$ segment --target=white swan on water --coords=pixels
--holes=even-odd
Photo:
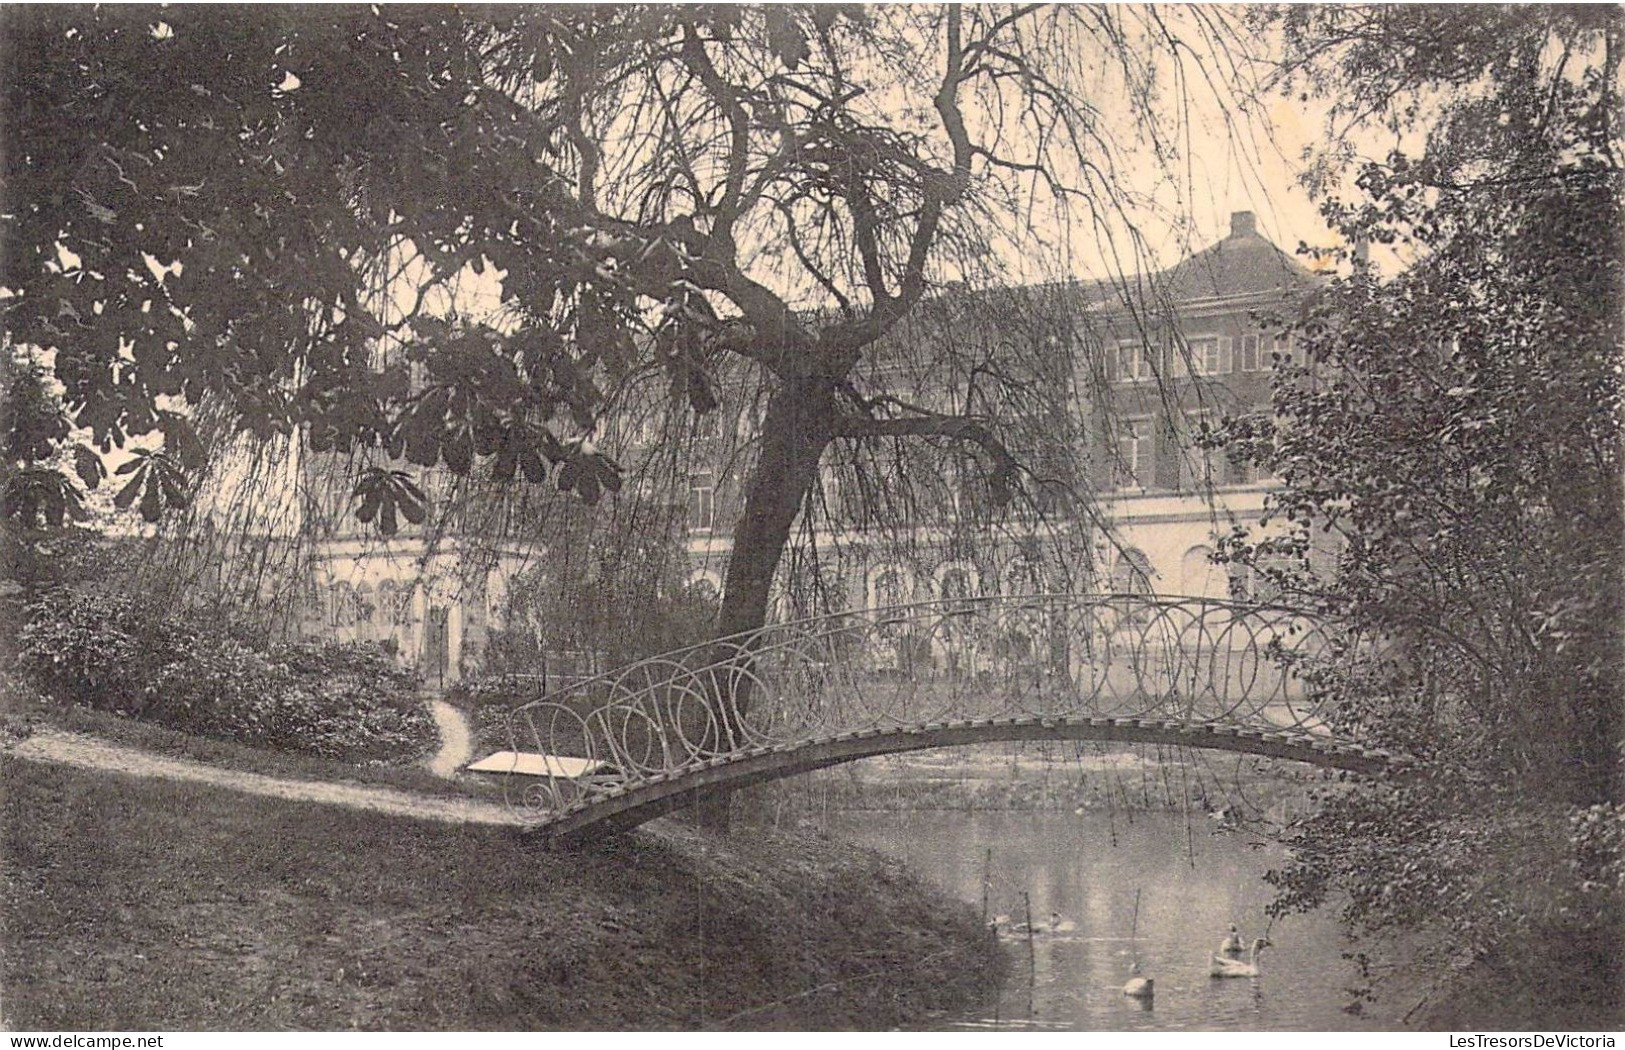
[[[1154,979],[1148,977],[1138,976],[1140,969],[1140,962],[1136,961],[1131,965],[1130,973],[1135,975],[1123,986],[1122,995],[1138,999],[1150,999],[1154,994]]]
[[[1076,922],[1065,918],[1058,912],[1053,911],[1047,923],[1038,922],[1032,923],[1030,930],[1027,922],[1012,922],[1010,916],[1003,914],[997,915],[988,923],[989,927],[1000,934],[1017,936],[1031,933],[1035,935],[1056,934],[1070,934],[1076,932],[1078,928]]]
[[[1260,974],[1258,959],[1263,949],[1271,946],[1271,942],[1264,938],[1257,938],[1252,942],[1248,957],[1245,961],[1217,955],[1211,957],[1210,977],[1256,977]]]

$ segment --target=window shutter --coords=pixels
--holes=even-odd
[[[1176,490],[1180,487],[1181,466],[1183,458],[1182,449],[1173,435],[1164,432],[1158,434],[1152,441],[1155,460],[1153,484],[1159,489]]]
[[[1234,369],[1233,341],[1231,337],[1226,336],[1219,339],[1219,352],[1217,374],[1230,374]]]

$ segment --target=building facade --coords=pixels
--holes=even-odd
[[[779,616],[983,594],[1065,590],[1151,593],[1200,597],[1262,597],[1246,570],[1214,563],[1218,540],[1238,526],[1257,526],[1274,479],[1251,465],[1199,447],[1198,434],[1226,418],[1269,412],[1275,370],[1305,363],[1290,329],[1318,282],[1315,276],[1259,233],[1252,212],[1237,212],[1227,238],[1144,280],[1054,289],[1012,303],[1027,334],[1051,342],[1076,395],[1065,406],[1066,419],[1053,420],[1042,448],[1026,449],[1037,516],[1011,521],[968,513],[955,494],[922,504],[914,518],[900,523],[907,542],[898,544],[899,521],[874,529],[837,524],[804,530],[781,570],[787,592]],[[741,496],[723,475],[702,468],[689,477],[688,575],[693,586],[713,595],[723,587]],[[837,455],[828,455],[821,502],[828,505],[852,484]],[[807,591],[809,573],[825,584],[821,603],[797,605],[795,591]],[[932,403],[932,378],[904,386],[911,401]],[[1081,485],[1093,494],[1086,512],[1073,512],[1066,495]],[[1056,572],[1057,548],[1072,547],[1065,571]]]
[[[1289,329],[1317,279],[1258,232],[1252,213],[1240,212],[1225,239],[1142,281],[1060,286],[1023,295],[1012,289],[978,337],[1006,340],[1016,328],[1035,347],[1024,382],[1075,396],[1042,399],[1049,417],[1030,419],[1022,458],[1029,464],[1027,514],[994,512],[950,456],[858,471],[840,449],[826,454],[823,483],[785,555],[775,617],[983,594],[1103,591],[1210,597],[1258,596],[1248,577],[1212,561],[1219,537],[1257,522],[1274,479],[1197,445],[1202,428],[1229,417],[1269,411],[1273,371],[1302,361]],[[351,471],[314,457],[304,471],[322,532],[311,548],[309,597],[300,626],[304,634],[383,644],[438,689],[481,671],[488,637],[504,627],[515,582],[546,589],[545,575],[535,575],[558,531],[510,524],[546,518],[536,507],[558,495],[542,491],[537,504],[500,524],[479,520],[481,501],[430,471],[431,500],[457,508],[384,540],[349,514]],[[692,595],[715,602],[723,587],[762,408],[760,376],[723,385],[720,410],[620,421],[601,441],[635,469],[628,490],[677,519],[679,570]],[[966,338],[949,293],[893,338],[920,346],[876,347],[873,387],[939,406],[956,379],[928,341]],[[877,518],[857,502],[885,502],[892,487],[886,470],[907,471],[928,494]],[[649,484],[654,459],[679,464],[662,486]]]

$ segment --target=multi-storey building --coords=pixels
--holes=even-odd
[[[832,602],[850,609],[938,597],[1065,588],[1219,597],[1253,590],[1242,570],[1228,570],[1212,561],[1218,536],[1257,522],[1273,479],[1244,462],[1196,447],[1196,433],[1226,417],[1269,411],[1273,371],[1282,364],[1303,364],[1290,329],[1318,278],[1259,233],[1252,212],[1237,212],[1229,236],[1158,274],[1131,281],[1048,287],[1009,297],[999,311],[1027,338],[1053,344],[1053,374],[1039,382],[1066,382],[1073,394],[1057,417],[1028,426],[1049,439],[1026,451],[1037,515],[1021,522],[978,515],[963,502],[952,480],[938,499],[917,501],[914,520],[889,520],[882,529],[837,523],[801,535],[825,548],[816,558],[792,549],[784,572],[790,579],[813,563],[843,591]],[[701,469],[688,478],[690,581],[707,592],[721,589],[739,508],[739,490],[714,470]],[[919,377],[893,366],[883,378],[915,404],[929,404],[953,378],[930,352],[901,356],[929,363]],[[834,455],[828,457],[822,502],[832,504],[853,481]],[[1064,580],[1045,567],[1056,546],[1076,547]],[[909,326],[893,339],[932,339],[948,334],[928,324]],[[1065,495],[1079,486],[1095,493],[1085,514]],[[875,355],[883,372],[889,358],[883,347]],[[1027,366],[1045,370],[1041,355]]]
[[[1026,515],[977,506],[984,496],[947,454],[888,469],[908,471],[923,494],[878,515],[854,506],[861,498],[886,502],[887,477],[859,477],[838,450],[827,454],[824,483],[782,566],[781,615],[831,608],[866,608],[931,598],[1062,589],[1224,596],[1250,584],[1212,561],[1217,537],[1258,519],[1272,478],[1195,445],[1195,433],[1224,417],[1268,411],[1272,373],[1279,364],[1299,361],[1289,328],[1317,278],[1257,232],[1252,213],[1239,212],[1227,237],[1161,273],[1131,281],[941,295],[872,355],[874,372],[855,381],[942,411],[967,378],[928,341],[969,339],[953,309],[956,298],[982,294],[981,339],[1029,339],[1023,381],[1046,395],[1005,410],[1027,417],[1021,454],[1031,471]],[[543,533],[480,521],[476,500],[423,525],[383,540],[350,518],[348,480],[321,481],[322,471],[305,471],[314,480],[316,516],[326,522],[310,556],[312,591],[302,628],[308,633],[387,644],[437,687],[477,670],[487,635],[505,617],[508,591],[523,569],[537,565],[550,540]],[[642,452],[677,466],[676,482],[627,486],[687,520],[680,532],[690,588],[713,597],[722,588],[761,406],[759,385],[746,378],[724,391],[721,411],[625,421],[602,442],[635,465]],[[539,493],[533,511],[555,495]]]
[[[1113,589],[1212,597],[1252,590],[1250,580],[1229,574],[1211,560],[1217,536],[1257,522],[1272,479],[1245,461],[1193,447],[1195,432],[1224,418],[1270,412],[1272,374],[1278,366],[1305,363],[1290,328],[1316,283],[1316,277],[1258,233],[1252,212],[1233,214],[1230,236],[1179,263],[1152,283],[1171,307],[1171,324],[1136,333],[1123,304],[1110,306],[1116,337],[1109,362],[1110,394],[1102,425],[1115,427],[1120,441],[1115,473],[1102,508],[1112,534],[1109,555]]]

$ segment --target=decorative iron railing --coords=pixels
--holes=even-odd
[[[513,751],[583,759],[594,771],[575,777],[540,778],[509,799],[538,820],[604,792],[672,778],[752,749],[790,747],[847,733],[977,719],[1038,717],[1155,719],[1192,724],[1213,723],[1324,734],[1334,713],[1334,684],[1361,648],[1359,641],[1335,621],[1284,608],[1223,601],[1120,594],[1005,596],[953,599],[828,615],[784,623],[662,654],[565,687],[516,708],[510,718]]]

